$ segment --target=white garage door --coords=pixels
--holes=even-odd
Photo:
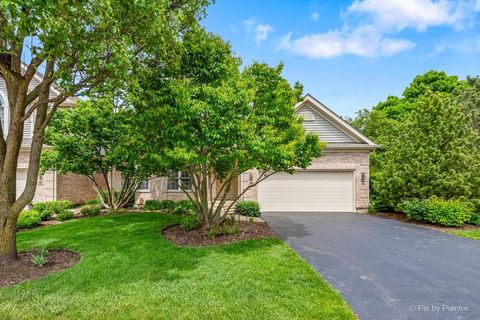
[[[17,176],[16,187],[16,197],[18,198],[24,190],[25,186],[26,186],[27,170],[25,169],[19,169],[18,168],[16,178]]]
[[[354,211],[354,185],[353,172],[349,171],[327,172],[329,171],[298,171],[291,175],[287,173],[278,173],[273,175],[259,184],[259,203],[263,212],[280,212],[284,211],[289,212],[295,211],[300,212],[349,212]]]

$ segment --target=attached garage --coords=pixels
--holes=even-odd
[[[350,212],[355,211],[355,204],[354,171],[319,171],[307,170],[305,171],[298,171],[293,174],[283,173],[278,173],[273,175],[258,185],[258,198],[262,211],[267,212]]]

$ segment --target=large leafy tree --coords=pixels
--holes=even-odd
[[[388,142],[383,158],[382,167],[373,182],[376,192],[376,200],[387,207],[395,208],[404,200],[415,198],[424,199],[434,195],[448,199],[462,197],[468,199],[478,197],[480,192],[480,151],[478,147],[480,137],[477,131],[472,128],[470,115],[464,112],[463,107],[450,96],[439,93],[427,93],[418,102],[416,107],[400,126],[395,138]]]
[[[138,132],[135,120],[136,115],[132,109],[116,105],[114,98],[104,98],[87,101],[79,101],[74,109],[62,109],[56,113],[47,129],[45,142],[55,148],[42,153],[41,171],[56,170],[60,173],[66,173],[70,172],[86,176],[91,182],[105,207],[116,210],[125,206],[133,197],[140,181],[149,178],[141,164],[145,152],[137,141]],[[121,178],[116,184],[111,177],[113,172],[120,174]]]
[[[203,227],[208,228],[221,224],[226,217],[223,210],[228,195],[236,178],[243,173],[254,168],[261,172],[233,200],[240,198],[242,194],[276,172],[291,171],[296,167],[306,167],[312,158],[320,155],[321,145],[315,135],[306,135],[299,119],[294,112],[294,105],[300,100],[301,86],[292,87],[281,75],[282,65],[275,68],[257,62],[240,73],[240,59],[234,56],[229,45],[216,36],[199,30],[184,36],[182,56],[170,75],[162,69],[149,74],[147,79],[139,86],[144,90],[143,98],[135,105],[140,110],[145,141],[151,149],[149,162],[158,175],[167,174],[173,170],[187,171],[193,180],[191,190],[183,190],[193,202]]]
[[[16,258],[15,226],[19,213],[34,197],[45,128],[59,106],[71,95],[93,93],[112,87],[116,87],[132,77],[132,70],[141,66],[138,62],[150,53],[154,53],[161,64],[166,65],[175,48],[171,46],[176,43],[183,31],[194,23],[208,1],[204,0],[161,0],[139,1],[104,0],[53,1],[33,0],[0,1],[0,73],[6,84],[10,119],[7,132],[3,126],[0,131],[0,264]],[[35,118],[25,190],[16,198],[16,173],[24,123],[29,118]],[[36,85],[32,81],[38,71],[43,74],[40,84]],[[53,96],[51,87],[57,85],[59,92]]]
[[[445,72],[432,70],[415,77],[412,82],[404,91],[401,97],[390,96],[384,101],[380,102],[370,110],[364,109],[360,110],[355,118],[350,120],[351,124],[382,146],[370,156],[371,184],[371,192],[373,203],[378,209],[387,208],[392,209],[391,205],[383,202],[386,198],[377,196],[389,187],[381,184],[386,180],[382,179],[378,179],[383,172],[385,163],[389,160],[390,153],[384,154],[389,150],[389,146],[396,141],[399,134],[401,135],[402,125],[412,112],[415,112],[422,100],[424,95],[432,93],[441,93],[446,96],[451,97],[458,91],[465,87],[465,82],[460,80],[455,76],[447,75]]]

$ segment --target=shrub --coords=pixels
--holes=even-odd
[[[236,213],[250,217],[258,217],[261,215],[260,208],[258,203],[254,201],[240,201],[236,203],[235,208]]]
[[[182,230],[187,231],[193,230],[198,228],[199,226],[198,216],[194,214],[190,215],[187,215],[182,217],[180,224]]]
[[[240,230],[240,226],[238,224],[234,223],[235,224],[224,224],[213,228],[207,232],[207,237],[211,239],[215,238],[216,236],[231,235],[237,234]]]
[[[101,206],[99,205],[85,205],[80,209],[80,213],[84,216],[96,216],[100,214],[101,210]]]
[[[175,201],[168,199],[164,199],[166,200],[162,200],[159,205],[160,209],[168,209],[170,210],[174,208],[176,204]]]
[[[468,222],[469,224],[477,226],[480,226],[480,213],[473,213],[471,216],[469,221]]]
[[[46,221],[47,220],[51,219],[52,215],[57,215],[67,209],[71,208],[71,202],[67,200],[59,200],[61,201],[56,201],[40,202],[33,205],[32,209],[37,211],[40,215],[42,220]]]
[[[33,210],[23,211],[22,211],[19,216],[16,224],[17,228],[32,228],[37,226],[40,224],[41,218],[40,214],[35,210],[31,209]]]
[[[182,200],[177,202],[172,210],[172,213],[178,215],[189,215],[193,213],[194,213],[194,204],[189,200]]]
[[[84,204],[86,205],[90,205],[91,206],[96,205],[101,206],[101,202],[99,197],[98,196],[92,199],[86,200]]]
[[[444,226],[459,226],[470,221],[473,209],[470,203],[459,200],[446,200],[436,197],[432,197],[426,200],[418,200],[406,202],[403,204],[403,208],[408,218],[421,221],[424,221]]]
[[[39,251],[39,254],[36,255],[32,254],[31,262],[36,266],[44,266],[48,261],[48,251],[45,246],[42,246]]]
[[[63,210],[63,211],[57,214],[56,216],[57,220],[62,221],[64,221],[72,219],[74,217],[74,213],[72,211],[68,210]]]
[[[156,200],[150,199],[152,200],[146,200],[143,207],[145,211],[146,210],[161,210],[161,202]]]

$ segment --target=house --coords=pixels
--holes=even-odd
[[[297,114],[304,118],[303,124],[307,132],[313,132],[317,134],[320,140],[326,142],[327,146],[323,156],[313,160],[311,165],[304,170],[296,170],[293,174],[283,173],[276,173],[258,185],[246,191],[242,197],[245,200],[253,200],[258,201],[263,212],[364,212],[368,210],[369,202],[369,153],[378,146],[351,126],[319,101],[310,95],[306,95],[304,100],[295,106]],[[187,198],[179,188],[179,184],[188,187],[191,183],[190,178],[186,173],[178,172],[176,178],[172,180],[165,177],[161,177],[142,182],[136,194],[136,203],[140,204],[149,199],[161,200],[166,199],[178,200]],[[230,198],[234,200],[258,175],[258,170],[251,170],[241,175],[230,192]]]
[[[57,200],[69,200],[73,203],[80,203],[88,199],[94,198],[97,194],[86,177],[72,174],[61,175],[53,171],[49,171],[38,177],[36,193],[33,202],[39,202]],[[22,145],[18,159],[16,189],[17,197],[23,192],[26,182],[30,150],[30,146],[33,135],[33,122],[35,118],[35,112],[25,121]],[[0,121],[5,137],[7,133],[10,122],[6,85],[0,74]],[[30,84],[30,89],[34,89],[42,80],[42,75],[37,73],[32,80]],[[68,98],[60,107],[72,107],[75,102],[73,98]],[[51,92],[52,97],[60,93],[56,88],[52,87]],[[50,147],[45,145],[42,148],[47,149]]]

